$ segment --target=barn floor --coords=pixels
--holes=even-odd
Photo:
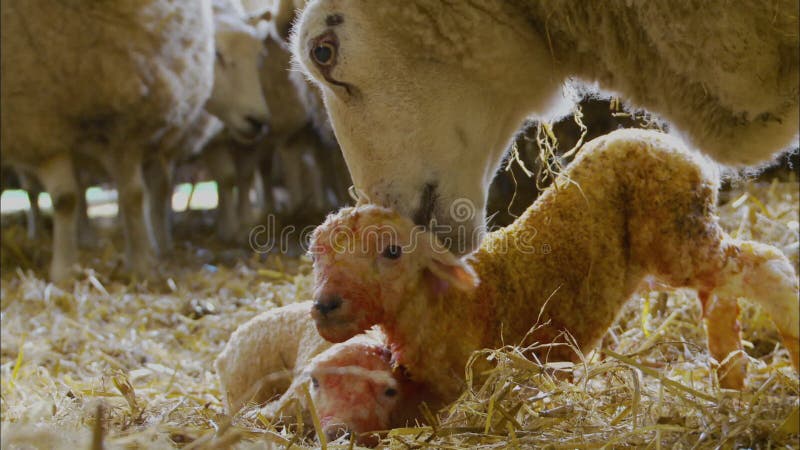
[[[309,298],[310,264],[307,258],[256,254],[248,248],[233,249],[218,247],[203,216],[196,219],[205,224],[191,233],[179,231],[176,257],[160,266],[161,280],[136,283],[119,275],[120,236],[104,237],[84,262],[95,269],[84,269],[76,281],[62,286],[51,285],[42,278],[49,242],[29,242],[21,225],[3,228],[1,308],[2,448],[98,449],[103,448],[302,448],[318,446],[313,430],[277,430],[248,409],[232,420],[224,414],[212,362],[236,326],[262,310]],[[518,356],[515,347],[489,352],[499,363],[484,386],[476,386],[449,410],[438,414],[432,426],[394,430],[384,443],[394,448],[595,448],[604,446],[618,448],[800,448],[800,384],[770,323],[751,306],[744,304],[743,333],[752,362],[745,392],[721,391],[715,386],[705,346],[698,302],[691,292],[672,293],[644,292],[632,302],[604,343],[602,355],[587,355],[585,365],[559,367],[573,374],[573,383],[550,377],[544,368]],[[719,211],[724,225],[731,234],[775,244],[798,263],[798,182],[738,185]],[[329,443],[328,448],[349,448],[350,442]]]

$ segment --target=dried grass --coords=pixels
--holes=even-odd
[[[227,258],[205,247],[182,244],[174,260],[163,266],[164,282],[131,284],[116,277],[119,246],[105,242],[78,279],[67,286],[58,287],[43,281],[40,245],[26,241],[19,226],[3,229],[3,270],[0,294],[2,349],[0,353],[2,448],[192,448],[352,448],[348,440],[318,444],[314,426],[301,424],[278,431],[251,407],[232,419],[224,414],[212,362],[236,326],[262,310],[309,298],[309,262],[303,258],[249,256],[241,251]],[[451,407],[437,415],[427,412],[428,426],[391,430],[383,444],[395,448],[732,448],[800,448],[799,383],[772,326],[755,307],[744,303],[744,336],[752,364],[745,392],[723,391],[715,384],[695,294],[684,292],[642,292],[626,309],[598,352],[585,356],[582,364],[544,364],[523,358],[523,349],[511,346],[476,353],[475,358],[492,357],[498,364],[483,384],[473,386]],[[746,183],[720,211],[722,223],[732,234],[773,243],[798,263],[798,182],[763,184]]]

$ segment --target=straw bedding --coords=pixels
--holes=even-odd
[[[11,225],[3,229],[1,306],[2,448],[274,448],[319,446],[313,427],[297,425],[279,429],[266,422],[252,406],[233,418],[225,416],[212,363],[237,325],[263,310],[310,298],[310,264],[307,259],[218,248],[203,236],[204,227],[182,234],[176,256],[161,266],[162,280],[134,283],[119,276],[119,239],[106,237],[84,263],[96,269],[84,269],[75,281],[58,287],[44,281],[45,243],[26,242],[23,227]],[[633,448],[715,448],[719,447],[800,448],[800,385],[772,325],[752,306],[744,304],[743,334],[752,365],[745,392],[721,391],[712,380],[713,371],[705,347],[698,303],[691,292],[642,291],[629,305],[596,354],[585,355],[584,364],[546,366],[524,359],[515,346],[481,352],[475,358],[492,357],[498,364],[484,385],[475,385],[447,410],[427,413],[431,425],[391,431],[383,444],[395,448]],[[798,263],[798,182],[793,180],[769,183],[741,183],[728,194],[720,212],[722,224],[730,234],[774,244]],[[350,441],[328,443],[327,448],[350,448]]]

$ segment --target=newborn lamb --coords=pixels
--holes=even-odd
[[[356,441],[361,445],[375,446],[378,442],[378,434],[372,432],[410,425],[414,425],[414,418],[420,416],[419,406],[422,402],[432,400],[431,393],[420,384],[412,382],[403,371],[393,370],[390,349],[383,343],[379,343],[368,336],[357,336],[345,342],[335,345],[312,360],[306,371],[311,382],[310,396],[316,408],[323,431],[329,441],[355,431],[358,435]]]
[[[357,336],[345,342],[333,346],[319,336],[310,315],[312,305],[309,301],[272,309],[257,316],[239,327],[233,334],[215,364],[220,380],[223,397],[228,413],[233,415],[248,403],[260,404],[272,400],[260,410],[269,419],[293,423],[296,410],[288,406],[294,401],[299,401],[304,422],[311,425],[304,389],[310,382],[310,395],[328,440],[353,431],[359,434],[358,440],[362,445],[375,444],[375,437],[366,433],[404,425],[418,414],[418,405],[428,397],[426,391],[403,374],[392,370],[390,353],[380,333]]]
[[[313,357],[332,346],[319,336],[309,315],[313,302],[307,301],[269,310],[260,314],[238,327],[231,336],[226,346],[214,363],[220,380],[222,396],[228,414],[233,415],[249,402],[260,404],[284,394],[298,375],[302,372]]]
[[[714,167],[670,136],[649,130],[620,130],[587,143],[570,167],[513,225],[488,235],[477,252],[462,261],[446,250],[432,232],[416,228],[411,221],[390,210],[370,205],[344,209],[330,217],[315,231],[312,242],[316,288],[313,315],[321,335],[332,342],[342,342],[378,323],[383,329],[396,362],[406,368],[414,381],[425,383],[445,401],[454,400],[464,387],[465,363],[476,349],[501,347],[504,343],[563,343],[567,331],[584,352],[596,347],[636,288],[650,275],[669,286],[693,288],[698,292],[707,326],[710,354],[718,361],[727,361],[717,370],[722,387],[743,388],[747,360],[741,348],[737,298],[743,297],[757,302],[775,322],[796,370],[798,365],[798,279],[788,259],[772,246],[730,238],[720,227],[715,214],[719,178]],[[544,360],[575,360],[572,348],[558,344],[533,355]]]

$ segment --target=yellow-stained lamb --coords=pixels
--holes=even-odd
[[[654,131],[620,130],[587,143],[570,168],[513,225],[488,235],[478,251],[462,261],[446,250],[431,231],[425,231],[391,210],[370,205],[340,210],[316,230],[312,244],[316,287],[314,317],[321,335],[334,342],[345,340],[377,323],[384,329],[396,362],[408,370],[413,380],[426,383],[445,400],[454,399],[463,388],[465,364],[474,350],[499,347],[505,343],[565,342],[567,331],[584,352],[596,346],[636,288],[650,275],[669,286],[695,288],[702,303],[712,357],[723,363],[718,372],[722,387],[742,388],[748,362],[741,350],[737,298],[743,297],[759,303],[777,325],[794,365],[798,367],[798,279],[790,262],[780,251],[768,245],[734,239],[721,230],[715,215],[718,186],[717,168],[695,153],[691,153],[676,139]],[[552,361],[575,359],[572,348],[555,345],[531,355]]]

